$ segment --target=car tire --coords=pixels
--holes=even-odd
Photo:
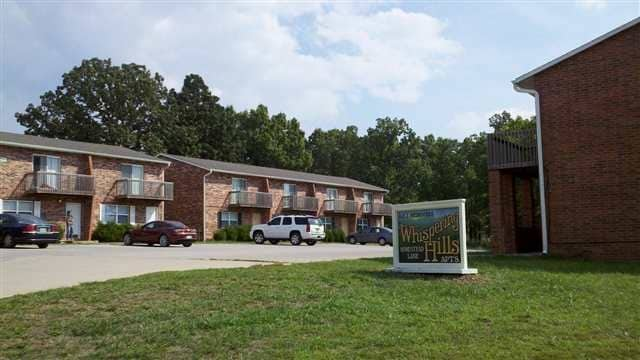
[[[348,242],[353,245],[355,245],[357,242],[355,238],[356,237],[351,236],[348,238]]]
[[[147,245],[148,246],[152,246],[155,245],[151,242],[148,242]]]
[[[360,245],[366,245],[366,242],[360,242]]]
[[[315,240],[308,240],[310,241],[306,241],[306,244],[309,246],[313,246],[315,245],[317,241]]]
[[[46,243],[42,243],[44,244],[37,244],[38,248],[43,249],[47,248],[48,246],[48,244]]]
[[[190,242],[184,242],[182,245],[185,247],[189,247],[193,244]]]
[[[264,235],[262,231],[255,231],[253,235],[253,239],[256,244],[263,244],[265,240]]]
[[[126,233],[123,237],[123,245],[126,246],[131,246],[133,244],[131,236],[129,233]]]
[[[159,243],[161,247],[168,247],[170,245],[169,240],[167,236],[163,234],[164,235],[161,235],[159,239]]]
[[[381,236],[378,240],[378,244],[381,246],[385,246],[387,243],[386,239],[382,237]]]
[[[6,234],[3,238],[3,240],[2,244],[4,248],[14,248],[16,244],[15,243],[13,240],[12,236],[10,234]]]
[[[269,241],[272,245],[276,245],[278,244],[280,240],[276,239],[270,239]]]
[[[296,246],[300,245],[302,241],[300,234],[297,232],[293,232],[290,234],[290,238],[289,238],[291,245]]]

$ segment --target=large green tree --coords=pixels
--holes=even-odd
[[[29,104],[23,113],[16,113],[17,122],[26,127],[27,134],[126,146],[133,149],[157,153],[164,150],[164,143],[161,137],[164,116],[163,115],[167,91],[163,84],[163,78],[158,74],[152,74],[145,66],[134,64],[112,65],[110,58],[105,60],[94,58],[89,60],[84,60],[81,64],[62,76],[62,84],[52,91],[48,91],[40,97],[40,105]]]
[[[361,144],[362,140],[358,135],[358,129],[354,126],[347,126],[344,130],[338,129],[333,129],[326,131],[317,128],[309,137],[306,145],[311,153],[313,161],[312,171],[317,173],[336,176],[355,177],[360,177],[362,168],[361,161],[363,148]]]

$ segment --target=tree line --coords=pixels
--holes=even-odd
[[[180,90],[165,88],[163,77],[138,64],[113,65],[110,59],[87,59],[63,75],[61,85],[43,94],[38,105],[29,104],[24,112],[15,114],[17,121],[26,128],[25,133],[63,139],[118,145],[154,154],[165,153],[349,177],[389,189],[385,202],[400,203],[457,198],[467,198],[468,226],[472,239],[488,235],[488,190],[486,137],[484,133],[470,135],[461,141],[429,135],[419,136],[404,119],[386,117],[377,119],[374,126],[361,133],[356,126],[328,130],[316,129],[307,138],[298,120],[281,113],[271,115],[264,104],[245,111],[237,111],[231,106],[224,106],[198,74],[186,75]],[[533,118],[526,119],[503,112],[488,119],[490,126],[496,130],[525,128],[535,123]]]

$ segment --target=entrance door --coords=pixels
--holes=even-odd
[[[65,216],[69,211],[73,220],[70,229],[65,230],[67,234],[71,234],[70,238],[72,239],[76,238],[81,239],[82,223],[82,205],[79,203],[65,203]]]
[[[145,223],[149,223],[149,222],[158,220],[158,207],[147,206],[145,212]]]

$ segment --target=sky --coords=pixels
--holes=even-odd
[[[487,119],[494,113],[505,110],[518,115],[529,116],[535,114],[532,96],[514,92],[511,83],[513,79],[639,16],[640,1],[575,0],[538,2],[526,1],[430,1],[352,2],[292,1],[284,2],[250,1],[135,2],[131,1],[0,1],[0,131],[23,132],[13,114],[23,111],[29,103],[39,104],[39,96],[61,84],[61,75],[89,57],[111,58],[114,64],[133,63],[143,64],[162,75],[168,88],[180,88],[186,74],[200,74],[223,104],[242,110],[265,104],[273,114],[281,112],[298,119],[308,136],[315,128],[330,129],[356,125],[362,134],[381,117],[404,118],[420,137],[428,134],[461,139],[471,134],[489,130]]]

